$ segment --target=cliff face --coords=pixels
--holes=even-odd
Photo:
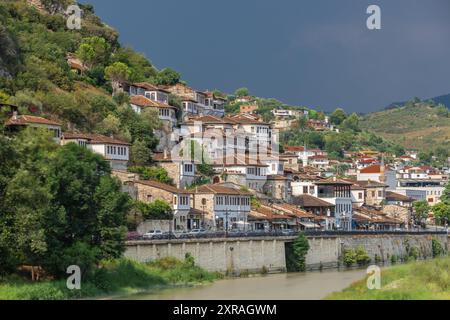
[[[27,0],[28,4],[34,7],[42,13],[45,12],[51,14],[63,14],[66,10],[67,6],[75,2],[71,0]]]

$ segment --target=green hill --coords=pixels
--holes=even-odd
[[[365,115],[361,120],[360,126],[385,138],[401,145],[407,148],[429,151],[433,151],[440,147],[450,150],[450,124],[449,111],[445,106],[432,104],[429,102],[414,101],[407,102],[405,106]]]
[[[153,111],[149,110],[146,114],[138,115],[130,109],[127,95],[118,93],[112,96],[114,84],[121,82],[149,82],[157,84],[173,84],[180,81],[180,75],[172,69],[157,70],[145,56],[120,45],[118,32],[104,23],[95,15],[94,8],[90,5],[79,5],[82,10],[82,28],[78,30],[69,30],[66,25],[66,18],[63,14],[67,5],[74,3],[74,0],[10,0],[0,2],[0,103],[10,103],[18,106],[21,114],[33,114],[58,121],[63,124],[63,130],[76,130],[115,136],[131,143],[135,154],[147,154],[159,143],[153,134],[153,129],[161,125]],[[3,108],[0,112],[0,124],[11,116],[10,110]],[[76,60],[75,65],[81,66],[77,71],[69,65],[68,57]],[[177,107],[176,100],[173,105]]]

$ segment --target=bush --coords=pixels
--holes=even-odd
[[[343,255],[343,261],[346,266],[349,267],[353,266],[357,261],[356,258],[356,254],[355,250],[351,249],[345,249]]]
[[[436,239],[432,239],[432,251],[434,259],[436,257],[437,257],[441,256],[444,252],[443,248],[440,242]]]
[[[392,255],[390,261],[391,259],[391,264],[396,264],[398,260],[397,256],[396,255]]]
[[[367,252],[364,247],[360,246],[355,252],[355,258],[358,265],[362,266],[367,264],[370,263],[371,260]]]

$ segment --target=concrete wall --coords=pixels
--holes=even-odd
[[[232,274],[239,274],[243,272],[258,273],[264,270],[268,272],[282,272],[286,271],[285,248],[285,243],[291,242],[296,238],[288,237],[280,237],[274,238],[267,237],[261,238],[211,239],[185,240],[173,240],[169,242],[164,240],[128,242],[125,257],[143,262],[170,256],[180,259],[184,259],[186,253],[191,253],[198,265],[210,271],[215,271]],[[407,245],[419,248],[423,258],[432,256],[431,242],[433,238],[438,239],[444,248],[448,251],[448,235],[433,235],[429,234],[411,235],[388,234],[376,235],[350,235],[308,237],[310,249],[306,257],[307,270],[338,267],[343,250],[363,246],[373,261],[378,257],[380,261],[389,261],[392,254],[399,258],[407,255],[406,251]]]
[[[264,269],[270,272],[283,272],[286,270],[285,255],[285,243],[286,239],[258,239],[239,238],[227,240],[221,239],[178,240],[174,240],[169,243],[166,241],[151,241],[129,242],[125,253],[125,257],[142,262],[147,262],[152,260],[170,256],[183,260],[186,253],[190,253],[195,259],[195,262],[200,266],[210,271],[214,271],[233,274],[238,274],[242,272],[259,273]]]
[[[382,234],[380,235],[343,235],[331,237],[309,237],[310,249],[306,258],[306,262],[308,270],[323,268],[337,267],[344,250],[349,249],[356,249],[361,246],[366,250],[372,261],[389,262],[392,256],[399,258],[407,256],[407,246],[419,248],[421,258],[432,258],[432,239],[434,238],[440,241],[444,249],[448,252],[448,237],[444,234],[435,235],[429,234],[416,235]]]

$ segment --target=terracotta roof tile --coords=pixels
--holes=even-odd
[[[42,117],[35,116],[29,115],[17,115],[19,116],[14,116],[9,119],[6,123],[6,126],[22,125],[33,124],[40,124],[57,126],[61,126],[61,124],[55,121],[49,120]]]

